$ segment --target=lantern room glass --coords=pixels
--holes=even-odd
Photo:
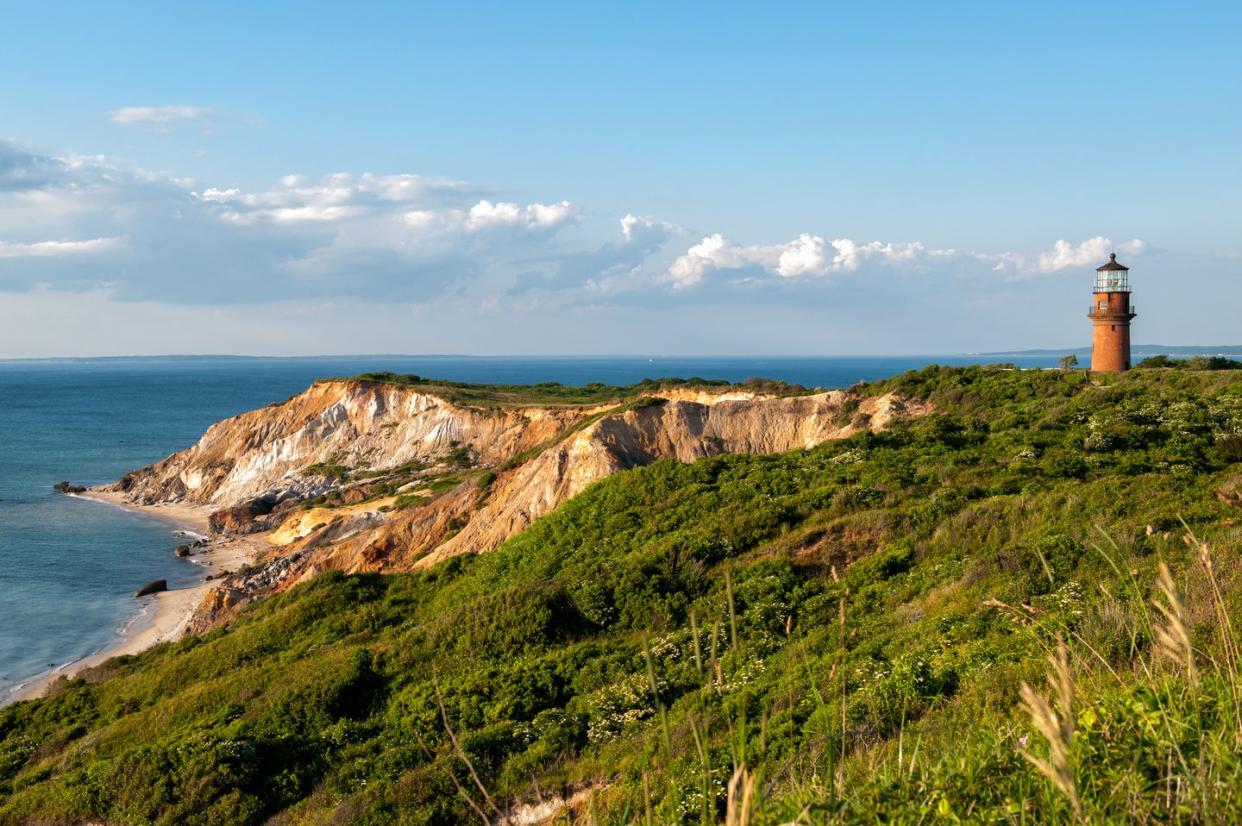
[[[1128,271],[1122,270],[1109,270],[1105,271],[1097,271],[1094,292],[1100,293],[1113,292],[1129,292]]]

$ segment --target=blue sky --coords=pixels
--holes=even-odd
[[[788,353],[933,353],[1085,344],[1091,271],[1111,248],[1134,267],[1137,342],[1237,343],[1242,216],[1242,61],[1236,46],[1242,11],[1236,4],[568,4],[224,4],[0,4],[7,32],[0,74],[0,357],[157,352]]]

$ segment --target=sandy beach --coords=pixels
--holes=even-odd
[[[100,488],[90,488],[84,493],[72,495],[89,500],[108,503],[122,509],[142,513],[160,518],[172,523],[183,529],[206,537],[210,534],[209,519],[212,508],[205,506],[197,506],[174,503],[163,503],[148,505],[139,505],[126,501],[123,494],[117,491]]]
[[[99,665],[112,657],[135,654],[155,645],[180,638],[196,609],[213,583],[205,579],[195,586],[170,590],[141,598],[143,609],[113,643],[93,654],[58,667],[31,679],[0,704],[35,698],[41,695],[51,683],[61,677],[72,677],[83,670]],[[164,519],[189,534],[207,539],[207,544],[194,552],[189,560],[203,567],[203,576],[237,570],[251,563],[258,555],[263,543],[258,536],[238,537],[211,536],[208,521],[211,508],[176,504],[138,505],[128,502],[116,491],[92,489],[75,496]]]

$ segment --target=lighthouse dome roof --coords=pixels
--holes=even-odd
[[[1097,272],[1120,271],[1128,271],[1129,268],[1123,265],[1116,260],[1116,253],[1110,253],[1108,262],[1097,268]]]

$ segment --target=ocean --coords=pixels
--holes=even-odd
[[[1010,357],[930,356],[886,357],[369,357],[271,358],[184,357],[22,361],[0,361],[0,618],[0,699],[36,675],[96,653],[142,622],[146,601],[131,597],[138,585],[164,577],[172,588],[196,582],[203,572],[191,562],[174,558],[172,548],[182,540],[170,523],[105,504],[53,493],[52,485],[64,479],[83,486],[107,482],[194,443],[208,425],[222,418],[288,398],[319,378],[383,370],[464,381],[504,383],[540,382],[629,384],[646,378],[694,376],[738,381],[757,376],[828,388],[889,376],[932,363],[963,364],[1009,361],[1024,367],[1055,366],[1056,355]]]

